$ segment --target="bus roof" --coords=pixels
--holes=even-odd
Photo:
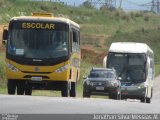
[[[75,22],[67,18],[59,17],[53,17],[55,16],[50,17],[38,16],[21,16],[17,17],[13,17],[11,20],[11,21],[14,20],[20,20],[35,21],[45,21],[60,22],[65,23],[70,25],[74,25],[75,27],[80,28],[80,26]]]
[[[109,52],[125,53],[147,53],[149,50],[152,54],[153,52],[149,46],[147,44],[143,43],[129,42],[114,42],[116,43],[112,43],[109,49]]]

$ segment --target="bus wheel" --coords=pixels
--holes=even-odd
[[[12,80],[8,80],[7,86],[8,88],[8,94],[10,95],[14,95],[16,91],[16,83],[15,82],[17,81]]]
[[[146,98],[146,103],[151,103],[151,98]]]
[[[69,87],[68,82],[64,82],[62,85],[61,92],[62,97],[68,97],[69,95]]]
[[[17,95],[24,95],[24,93],[25,81],[17,81]]]
[[[28,83],[26,81],[25,90],[25,95],[32,95],[32,86]]]
[[[76,83],[75,82],[71,82],[71,88],[70,93],[70,97],[76,97]]]

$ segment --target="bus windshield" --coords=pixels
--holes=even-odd
[[[52,58],[56,58],[66,56],[68,55],[68,26],[65,24],[55,23],[35,22],[25,22],[18,21],[20,22],[12,22],[9,29],[9,33],[7,50],[8,54],[10,54],[18,57],[31,58],[43,58],[41,59],[47,58],[45,59]]]
[[[109,53],[108,58],[108,62],[107,66],[110,68],[114,67],[116,69],[118,76],[122,78],[121,82],[130,82],[137,83],[144,82],[146,77],[146,58],[145,54],[139,53]]]

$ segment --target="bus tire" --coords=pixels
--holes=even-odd
[[[32,95],[32,86],[28,83],[26,81],[25,90],[25,95]]]
[[[151,103],[151,98],[146,98],[146,103]]]
[[[61,92],[62,97],[68,97],[69,95],[69,87],[68,82],[64,82],[62,85]]]
[[[8,80],[7,86],[8,90],[8,94],[11,95],[15,95],[16,89],[16,83],[15,82],[17,81],[12,80]]]
[[[25,88],[24,90],[25,85],[25,81],[17,81],[17,95],[24,95],[24,92]]]
[[[70,97],[76,97],[76,83],[75,82],[71,82],[71,88],[70,93]]]

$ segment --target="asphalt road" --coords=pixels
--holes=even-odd
[[[148,113],[160,113],[160,76],[155,79],[154,86],[154,93],[153,98],[151,102],[151,104],[143,103],[142,103],[138,100],[126,100],[128,101],[120,100],[121,101],[115,100],[91,98],[84,98],[86,99],[80,98],[66,98],[56,97],[36,96],[18,96],[0,95],[0,113],[24,114],[97,114],[104,113],[102,114],[119,113],[125,114],[128,113],[139,113],[137,114],[143,113],[147,114]]]

